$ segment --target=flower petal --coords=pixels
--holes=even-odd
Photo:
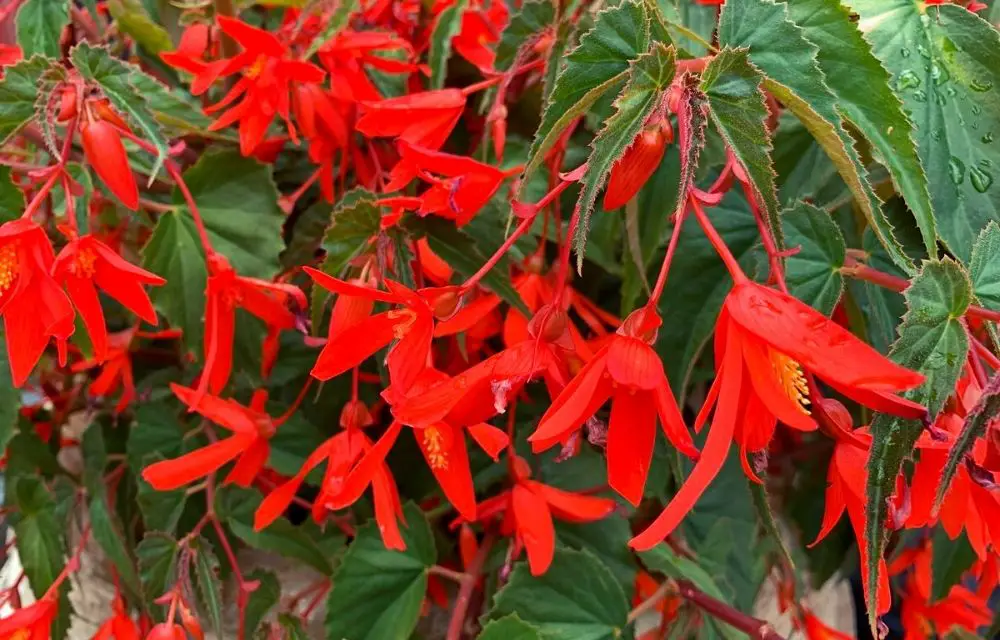
[[[534,577],[545,573],[553,561],[555,546],[555,532],[552,517],[546,500],[521,483],[517,483],[512,490],[512,506],[517,532],[527,552],[530,572]]]
[[[664,371],[662,361],[656,352],[646,343],[635,338],[615,334],[611,338],[609,344],[607,364],[608,371],[613,379],[619,384],[635,388],[648,390],[655,388],[664,376]]]
[[[414,432],[415,438],[434,476],[447,498],[463,518],[469,521],[476,520],[476,500],[464,435],[461,429],[457,429],[446,423],[440,422]]]
[[[607,460],[608,484],[635,507],[641,500],[652,457],[656,433],[656,408],[649,393],[633,391],[619,387],[613,395],[607,440]]]
[[[406,546],[399,528],[399,519],[402,515],[399,496],[395,483],[386,465],[382,464],[373,477],[372,482],[375,513],[375,517],[383,542],[388,549],[400,551],[405,550]]]
[[[344,508],[356,502],[383,467],[385,459],[401,432],[402,426],[398,421],[394,421],[374,446],[369,449],[344,480],[341,490],[338,494],[329,498],[328,507],[334,510]]]
[[[244,488],[250,487],[254,480],[260,473],[267,461],[270,451],[268,440],[257,436],[243,453],[238,460],[236,464],[225,479],[224,484],[232,483]]]
[[[337,435],[323,443],[309,456],[301,468],[294,477],[271,491],[263,500],[255,513],[254,520],[254,530],[259,531],[267,527],[287,510],[299,488],[309,472],[325,460],[329,455]]]
[[[611,393],[611,381],[605,378],[607,358],[607,351],[601,351],[589,362],[584,366],[555,399],[541,419],[535,432],[528,438],[534,452],[544,451],[577,428],[608,400]]]
[[[800,405],[788,397],[776,378],[774,364],[766,351],[767,346],[751,334],[745,334],[740,337],[743,345],[743,355],[748,373],[747,376],[752,384],[752,393],[757,396],[770,413],[786,425],[804,431],[817,430],[817,423],[803,411]],[[742,331],[738,325],[731,328],[731,332]]]
[[[91,341],[95,360],[103,361],[107,359],[108,335],[103,312],[97,292],[91,279],[68,275],[65,280],[66,291],[80,315]]]
[[[500,453],[509,445],[509,439],[507,435],[503,430],[486,423],[478,423],[466,427],[466,429],[475,442],[479,445],[481,449],[489,455],[494,461],[498,461]]]
[[[927,409],[922,405],[890,392],[870,389],[860,387],[843,385],[833,380],[823,377],[824,382],[841,394],[873,410],[905,418],[918,420],[927,417]]]
[[[384,312],[372,316],[330,338],[320,354],[311,372],[312,377],[324,381],[341,374],[359,365],[391,342],[394,337],[394,328],[399,321],[389,316],[391,312]]]
[[[155,463],[145,468],[141,476],[158,491],[167,491],[180,488],[193,481],[206,476],[235,458],[249,446],[253,439],[251,436],[235,435],[229,438],[213,443],[177,458]]]
[[[231,399],[225,399],[210,395],[203,395],[199,398],[197,390],[171,383],[170,387],[174,394],[191,410],[195,411],[216,424],[236,433],[251,435],[257,435],[257,426],[254,415],[250,410]]]
[[[665,375],[653,391],[654,399],[662,430],[670,443],[679,451],[690,458],[697,459],[699,453],[685,424],[681,412]]]
[[[590,522],[601,519],[613,512],[618,504],[612,499],[583,495],[563,490],[529,479],[521,482],[533,492],[543,497],[552,509],[553,515],[562,520],[580,523]]]
[[[307,266],[302,268],[313,280],[317,284],[331,293],[367,298],[371,300],[393,304],[399,302],[398,297],[390,293],[381,291],[374,288],[356,284],[336,278],[316,269]]]

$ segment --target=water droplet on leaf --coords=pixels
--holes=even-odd
[[[902,90],[915,88],[920,86],[921,80],[913,70],[905,70],[900,75],[897,82],[898,89]]]
[[[989,189],[993,182],[993,175],[979,168],[974,166],[970,170],[970,181],[974,188],[980,193],[984,193]]]
[[[990,90],[993,85],[992,81],[988,80],[973,80],[970,84],[970,88],[975,91],[980,92],[985,92]]]
[[[910,50],[908,48],[904,47],[900,49],[900,55],[905,58],[910,56],[911,54]]]
[[[962,184],[964,180],[966,168],[965,163],[956,157],[952,156],[949,161],[948,165],[949,175],[952,182],[957,185]]]
[[[994,139],[994,135],[992,132],[988,132],[981,137],[981,141],[985,144],[993,143]]]
[[[927,95],[925,91],[919,89],[914,91],[912,95],[913,100],[923,103],[927,101]]]

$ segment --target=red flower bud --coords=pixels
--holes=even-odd
[[[612,169],[605,194],[604,209],[609,211],[622,207],[635,196],[656,170],[673,135],[671,129],[668,137],[667,130],[659,122],[656,126],[643,130],[636,138]]]
[[[163,623],[159,623],[153,627],[147,635],[145,640],[187,640],[186,635],[181,626],[175,624]]]
[[[77,114],[77,92],[75,88],[71,86],[64,86],[60,94],[60,98],[59,109],[56,115],[56,120],[60,122],[65,122],[69,120]]]
[[[89,120],[85,119],[80,128],[83,151],[88,162],[111,192],[118,197],[125,206],[133,211],[137,210],[139,197],[135,180],[128,162],[127,154],[118,132],[113,125],[104,120]]]

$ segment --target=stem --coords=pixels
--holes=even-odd
[[[466,87],[461,90],[463,95],[467,96],[480,90],[488,88],[499,83],[507,76],[512,76],[530,71],[545,66],[545,60],[537,60],[514,69],[508,72],[496,75],[492,77]]]
[[[224,16],[228,18],[236,18],[236,12],[232,0],[214,0],[215,12],[217,16]],[[223,33],[221,38],[223,54],[227,57],[234,57],[238,52],[237,43],[227,35]]]
[[[677,581],[678,594],[710,615],[745,633],[753,640],[786,640],[765,622],[743,613],[722,602],[711,597],[699,590],[692,584],[685,580]]]
[[[446,633],[446,640],[460,640],[471,599],[482,570],[495,539],[491,533],[485,537],[476,555],[468,567],[463,577]]]
[[[41,187],[28,204],[21,217],[29,220],[41,205],[53,187],[62,175],[69,158],[75,131],[79,116],[72,119],[67,128],[66,135],[57,164],[50,168],[51,173]],[[72,198],[71,194],[67,193],[65,197]],[[75,223],[74,219],[71,224]]]
[[[206,257],[213,254],[214,250],[211,245],[203,220],[194,198],[176,165],[172,161],[167,160],[164,165],[168,172],[174,180],[183,197],[194,220],[199,236],[200,241],[205,252]]]
[[[465,573],[452,570],[440,565],[435,565],[429,568],[429,574],[445,578],[456,582],[463,585],[466,575]]]
[[[683,225],[685,210],[682,210],[675,218],[675,223],[662,265],[656,282],[653,290],[647,303],[647,307],[655,310],[658,300],[662,293],[666,283],[668,274],[676,248],[678,244],[680,232]]]
[[[553,300],[558,301],[564,290],[568,279],[569,268],[572,238],[579,222],[580,212],[579,206],[575,206],[560,247],[560,252],[557,283]]]
[[[788,293],[780,252],[777,247],[772,232],[764,218],[751,190],[744,185],[744,190],[754,216],[762,242],[768,257],[770,272],[770,276],[782,292]]]
[[[695,197],[689,197],[689,201],[698,220],[705,234],[730,273],[736,283],[743,282],[748,279],[742,270],[737,261],[702,209],[701,205]]]
[[[653,594],[630,611],[627,618],[627,624],[633,623],[644,614],[654,609],[656,605],[668,595],[676,591],[676,587],[670,579],[661,585]]]
[[[522,235],[530,229],[536,217],[532,216],[523,220],[508,237],[498,250],[483,264],[481,268],[464,282],[460,287],[460,292],[463,294],[467,292],[489,273],[489,272],[500,260]]]
[[[986,361],[989,366],[995,371],[1000,369],[1000,359],[987,348],[983,343],[973,336],[970,335],[973,347],[977,354]]]

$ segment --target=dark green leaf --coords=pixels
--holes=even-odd
[[[246,637],[252,637],[261,625],[264,619],[279,602],[281,593],[281,586],[277,577],[273,572],[261,569],[256,569],[243,576],[249,582],[258,581],[259,585],[250,595],[247,604],[245,622]]]
[[[606,92],[619,88],[625,82],[629,63],[650,47],[649,19],[645,5],[634,0],[629,0],[597,14],[593,28],[581,38],[579,46],[566,57],[565,64],[561,65],[532,144],[525,170],[523,184],[540,163],[544,155],[567,126],[584,113]]]
[[[222,638],[222,585],[218,574],[220,566],[217,558],[209,542],[204,537],[200,537],[191,545],[194,552],[195,583],[198,600],[204,613],[207,614],[217,637]]]
[[[135,40],[141,47],[151,54],[156,55],[174,48],[170,36],[165,29],[152,19],[140,0],[109,0],[106,5],[108,11],[116,23],[119,31]]]
[[[963,532],[956,539],[952,540],[940,525],[935,530],[932,540],[932,589],[930,601],[935,602],[947,597],[952,588],[960,582],[963,574],[970,568],[977,559],[977,555]]]
[[[633,554],[629,551],[628,542],[632,535],[627,518],[610,516],[604,519],[590,523],[574,524],[556,521],[557,538],[560,544],[569,548],[591,552],[607,567],[614,573],[627,597],[632,597],[637,569]]]
[[[458,0],[439,13],[435,20],[431,34],[428,55],[428,62],[431,72],[430,89],[443,89],[447,73],[447,65],[452,53],[452,40],[460,31],[462,20],[467,4],[467,0]]]
[[[128,552],[128,547],[122,532],[122,526],[119,517],[109,509],[106,495],[102,491],[91,499],[89,507],[90,522],[94,538],[117,570],[117,574],[128,592],[134,597],[141,597],[142,592],[135,562]]]
[[[198,132],[206,136],[213,135],[203,130],[211,123],[211,119],[204,114],[196,102],[177,88],[169,88],[151,76],[134,67],[129,77],[130,82],[141,95],[145,98],[147,105],[159,122],[165,126],[184,132]],[[218,137],[224,137],[219,134],[213,134]]]
[[[55,63],[39,55],[5,68],[3,77],[0,81],[0,144],[4,144],[35,116],[35,104],[41,77]]]
[[[0,364],[0,450],[6,452],[8,445],[15,434],[21,402],[21,392],[13,384],[9,367],[5,364]],[[0,334],[0,363],[4,363],[8,362],[6,339]]]
[[[187,501],[187,493],[185,488],[169,491],[158,491],[139,477],[137,481],[137,501],[142,517],[144,525],[151,530],[174,533],[183,514]]]
[[[488,622],[483,628],[477,640],[543,640],[540,631],[535,627],[521,620],[515,612],[499,619]]]
[[[538,628],[544,638],[555,640],[597,640],[621,637],[627,623],[629,605],[625,595],[611,571],[589,552],[557,548],[550,568],[542,576],[532,577],[526,563],[522,562],[516,565],[507,584],[496,595],[489,617],[495,620],[515,613],[528,623]]]
[[[919,156],[928,179],[939,234],[954,254],[962,260],[967,260],[979,231],[990,221],[999,219],[1000,187],[994,188],[995,173],[1000,165],[1000,145],[993,143],[1000,114],[1000,36],[993,27],[962,7],[953,5],[929,6],[904,0],[850,0],[849,5],[860,17],[858,25],[872,45],[875,54],[893,76],[894,86],[913,122],[917,124],[916,138]],[[883,153],[890,156],[899,152],[891,149]]]
[[[995,221],[991,221],[982,231],[973,246],[969,266],[970,275],[974,294],[979,302],[990,309],[1000,310],[1000,262],[997,258],[1000,253],[1000,226]]]
[[[599,190],[603,185],[612,167],[617,163],[639,134],[649,117],[659,105],[664,91],[673,80],[676,68],[674,49],[654,42],[650,49],[631,62],[627,72],[627,83],[615,101],[616,113],[606,120],[604,127],[594,139],[577,203],[579,222],[574,244],[577,255],[578,269],[582,268],[583,257],[590,228],[590,217]]]
[[[880,241],[898,265],[909,272],[913,270],[911,262],[893,236],[892,228],[881,211],[880,202],[868,181],[865,170],[850,135],[842,126],[835,96],[826,82],[817,58],[818,48],[806,39],[802,30],[790,21],[785,4],[776,4],[771,0],[746,0],[726,3],[720,19],[719,41],[724,46],[749,48],[749,59],[766,77],[764,86],[800,119],[826,151],[843,177]]]
[[[319,200],[299,215],[295,220],[291,230],[291,236],[281,256],[282,267],[288,268],[311,263],[320,247],[331,220],[331,207],[323,200]]]
[[[185,452],[184,428],[178,418],[177,410],[170,405],[162,403],[147,403],[140,406],[136,413],[135,422],[130,432],[127,444],[127,456],[129,465],[134,473],[139,474],[146,465],[155,460],[174,458]]]
[[[70,55],[73,65],[83,78],[96,83],[113,106],[137,127],[145,139],[157,149],[157,156],[150,174],[151,181],[167,158],[167,141],[144,96],[138,92],[132,80],[135,75],[141,73],[138,68],[113,57],[107,49],[83,42],[75,46]]]
[[[376,522],[371,521],[359,529],[333,578],[333,586],[327,602],[326,637],[356,640],[406,639],[410,636],[418,619],[427,584],[427,570],[436,562],[437,554],[429,524],[419,508],[408,503],[403,509],[407,527],[402,530],[406,551],[393,551],[384,547]]]
[[[908,309],[899,331],[899,338],[891,350],[890,357],[899,364],[926,375],[926,380],[921,386],[903,395],[926,406],[931,420],[935,418],[954,388],[964,366],[969,340],[961,320],[971,301],[971,284],[961,266],[950,260],[926,262],[905,293]],[[893,494],[897,477],[904,459],[909,455],[923,427],[922,422],[880,414],[871,423],[873,442],[868,464],[868,476],[866,494],[866,542],[868,554],[868,566],[862,569],[867,572],[869,584],[878,584],[879,563],[888,535],[885,526],[889,497]],[[869,595],[869,621],[873,629],[876,625],[875,601],[877,590],[873,589]]]
[[[69,23],[69,5],[67,0],[28,0],[21,5],[16,17],[17,43],[21,48],[25,58],[30,58],[37,54],[56,59],[61,57],[60,41],[63,30]]]
[[[300,414],[293,414],[277,431],[270,441],[271,447],[269,459],[269,466],[279,473],[290,476],[298,472],[307,459],[320,445],[326,439],[315,425]]]
[[[244,519],[230,518],[227,523],[234,534],[249,546],[262,550],[274,552],[309,565],[324,575],[333,574],[333,567],[312,539],[297,527],[284,518],[279,518],[266,528],[260,531],[255,531],[251,518]]]
[[[556,15],[556,8],[551,0],[526,0],[512,16],[501,37],[500,41],[497,46],[494,67],[499,71],[506,71],[513,66],[519,50],[533,41],[545,30],[551,27]]]
[[[799,250],[785,261],[786,280],[792,294],[827,315],[831,314],[839,299],[843,288],[843,277],[840,272],[845,262],[846,247],[842,232],[828,213],[812,205],[798,201],[791,207],[783,211],[781,217],[787,248]]]
[[[950,450],[938,487],[935,504],[940,506],[949,490],[952,481],[960,465],[972,451],[976,441],[984,435],[988,426],[1000,413],[1000,374],[994,374],[993,378],[984,390],[976,406],[966,417],[962,428]]]
[[[136,554],[138,561],[140,573],[140,578],[147,600],[154,600],[165,594],[174,583],[176,578],[179,547],[177,541],[169,535],[158,532],[148,532],[136,547]]]

